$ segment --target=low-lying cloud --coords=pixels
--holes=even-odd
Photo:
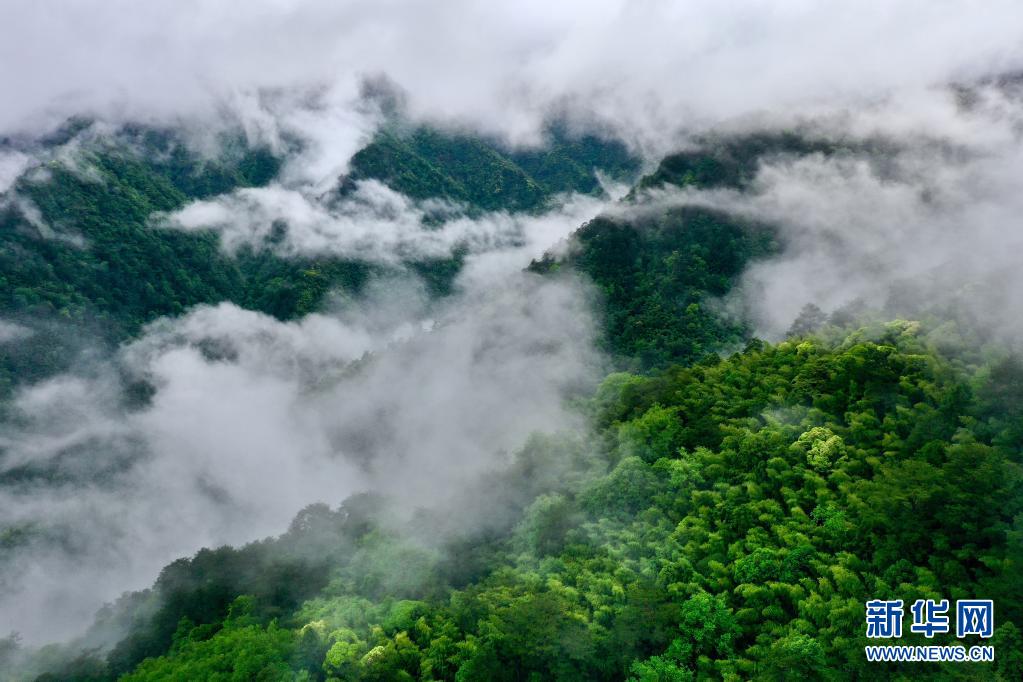
[[[858,112],[844,119],[843,146],[829,153],[764,158],[748,188],[707,190],[670,188],[651,191],[635,205],[611,209],[624,214],[681,205],[704,206],[775,226],[782,243],[781,254],[749,265],[730,301],[754,322],[758,334],[773,339],[783,337],[804,305],[812,303],[831,313],[853,304],[895,316],[950,312],[969,320],[977,329],[1009,339],[1023,333],[1023,278],[1017,265],[1023,241],[1023,199],[1017,187],[1023,169],[1023,102],[1010,93],[987,87],[973,92],[974,104],[965,108],[949,90],[934,94],[928,116],[911,135],[898,108],[887,118],[879,111]],[[810,134],[836,134],[835,121],[823,120]],[[892,128],[906,133],[895,137]]]
[[[411,260],[449,258],[457,248],[473,253],[501,252],[560,239],[607,204],[607,200],[578,194],[567,197],[550,211],[540,214],[495,212],[476,217],[467,216],[463,207],[440,200],[415,201],[376,181],[359,181],[353,191],[345,196],[311,196],[307,185],[291,188],[275,183],[267,187],[241,189],[229,194],[192,203],[154,223],[167,227],[186,230],[217,230],[225,251],[235,253],[241,248],[270,249],[284,256],[330,256],[392,264]]]
[[[0,488],[0,514],[8,528],[27,534],[4,558],[0,619],[34,642],[65,638],[83,630],[98,607],[127,589],[146,587],[165,563],[203,547],[243,542],[282,532],[298,509],[317,500],[337,504],[352,493],[367,490],[395,496],[408,511],[448,498],[480,473],[501,468],[530,432],[566,428],[579,421],[565,406],[565,398],[592,385],[599,372],[599,358],[594,354],[588,294],[579,284],[519,274],[490,287],[477,287],[438,306],[429,304],[413,281],[379,283],[360,305],[287,323],[228,304],[198,308],[181,318],[159,320],[119,355],[120,372],[95,370],[86,375],[65,375],[24,390],[17,398],[15,418],[0,442],[4,483]],[[143,407],[125,408],[124,380],[148,382],[154,392]]]

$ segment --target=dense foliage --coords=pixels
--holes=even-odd
[[[569,247],[530,264],[533,271],[552,274],[566,268],[583,273],[596,284],[601,295],[605,347],[623,368],[647,370],[673,363],[692,363],[708,353],[741,346],[750,335],[741,311],[724,312],[723,300],[750,262],[777,253],[780,249],[773,228],[703,208],[666,206],[656,209],[634,203],[641,193],[666,187],[746,188],[764,159],[840,152],[841,146],[792,133],[764,133],[704,141],[696,148],[666,156],[653,172],[641,178],[627,197],[619,214],[599,216],[574,232]]]
[[[541,208],[556,194],[570,192],[598,194],[602,191],[596,172],[605,173],[610,179],[627,180],[639,170],[637,161],[620,142],[605,140],[592,136],[570,136],[558,128],[552,129],[550,142],[541,148],[510,150],[497,143],[477,136],[442,132],[428,128],[418,128],[410,131],[394,130],[380,133],[374,141],[353,156],[347,183],[369,178],[383,181],[394,189],[416,199],[441,198],[463,203],[481,210],[533,210]]]
[[[8,344],[0,363],[0,398],[16,383],[27,383],[67,367],[76,357],[84,335],[92,347],[115,344],[158,316],[179,314],[196,304],[229,301],[285,319],[314,311],[331,288],[357,289],[367,277],[367,265],[328,259],[281,259],[266,251],[245,251],[233,259],[222,252],[214,232],[188,233],[156,227],[150,220],[155,212],[178,209],[188,201],[241,186],[264,183],[277,171],[279,161],[263,149],[228,154],[225,161],[204,161],[165,136],[150,133],[135,141],[95,144],[70,161],[60,159],[18,181],[15,189],[20,199],[0,211],[0,316],[36,331],[29,345]]]
[[[71,366],[88,337],[90,347],[110,345],[137,333],[143,324],[163,315],[177,315],[197,304],[227,301],[286,320],[317,310],[330,290],[357,292],[377,265],[331,257],[280,257],[267,249],[244,249],[232,257],[222,252],[215,232],[187,233],[152,225],[153,213],[178,209],[191,200],[213,196],[239,187],[264,185],[277,174],[281,161],[264,148],[249,149],[240,139],[227,138],[216,160],[201,158],[170,133],[130,127],[112,138],[91,139],[20,179],[14,189],[17,201],[0,203],[0,317],[34,330],[32,345],[9,344],[0,362],[0,399],[16,385],[34,381]],[[384,133],[354,157],[347,187],[357,179],[378,179],[415,198],[444,198],[465,202],[471,210],[538,209],[556,193],[571,191],[599,193],[596,170],[621,179],[637,170],[636,161],[619,142],[554,134],[550,148],[510,152],[484,139],[421,128],[408,138]],[[447,295],[465,254],[458,250],[452,257],[407,263],[435,295]],[[78,120],[49,142],[52,146],[69,143],[90,124]],[[62,326],[65,333],[49,333]]]
[[[714,140],[705,140],[694,149],[669,155],[663,159],[653,173],[643,177],[633,192],[669,185],[680,186],[690,185],[703,188],[720,187],[740,188],[746,186],[755,176],[759,163],[766,158],[788,156],[799,156],[816,153],[829,154],[839,152],[842,148],[831,141],[817,140],[795,132],[778,133],[759,133]]]
[[[661,367],[671,362],[689,363],[713,351],[741,344],[749,333],[742,320],[722,315],[720,300],[731,289],[749,261],[773,252],[776,247],[772,231],[765,227],[747,224],[715,212],[693,208],[674,208],[650,215],[641,215],[625,219],[602,216],[587,223],[573,235],[573,246],[562,259],[550,255],[531,265],[532,270],[551,273],[566,267],[586,274],[597,286],[602,296],[605,347],[626,366]]]
[[[132,330],[157,315],[176,313],[195,303],[237,298],[242,295],[242,277],[237,264],[220,256],[214,234],[190,235],[148,227],[147,221],[153,212],[173,210],[213,186],[220,190],[265,179],[268,166],[276,169],[276,161],[264,152],[252,152],[230,171],[216,164],[197,165],[194,159],[153,164],[131,154],[102,149],[80,160],[83,169],[54,161],[42,176],[22,178],[16,189],[39,213],[29,219],[13,207],[8,209],[0,235],[0,275],[3,279],[3,312],[53,313],[74,318],[92,312]],[[252,179],[241,169],[254,166]]]
[[[647,376],[620,373],[609,376],[591,402],[600,437],[589,444],[536,440],[519,458],[561,458],[570,462],[557,484],[532,488],[535,498],[507,532],[457,548],[426,548],[354,511],[367,506],[311,507],[273,548],[255,544],[243,569],[231,551],[206,552],[168,568],[155,589],[164,593],[147,632],[160,632],[156,644],[125,658],[123,642],[99,668],[113,673],[150,651],[165,653],[140,665],[129,679],[186,679],[196,671],[219,671],[220,679],[431,679],[442,680],[607,679],[896,679],[923,671],[920,666],[866,663],[863,603],[870,598],[993,598],[997,605],[995,664],[916,664],[947,679],[1018,679],[1023,672],[1023,589],[1018,578],[1023,555],[1023,451],[1017,438],[1021,366],[1012,357],[983,362],[972,356],[935,350],[940,339],[910,322],[895,322],[832,340],[796,339],[773,346],[753,342],[743,353]],[[250,559],[267,551],[296,563],[313,555],[330,560],[306,577]],[[952,638],[907,635],[901,643],[955,643]],[[275,590],[317,591],[314,599]]]

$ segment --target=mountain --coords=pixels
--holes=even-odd
[[[1020,560],[1021,441],[1001,438],[1018,423],[1021,403],[1000,400],[1023,367],[1009,359],[992,372],[965,355],[937,352],[920,324],[896,322],[835,337],[752,344],[742,353],[648,376],[621,373],[608,376],[589,404],[599,431],[591,442],[536,440],[516,455],[514,466],[485,484],[494,505],[507,504],[500,491],[527,489],[516,520],[494,535],[469,538],[439,554],[414,542],[415,526],[402,532],[381,521],[373,498],[352,498],[335,510],[319,504],[301,512],[286,535],[239,549],[204,550],[167,567],[151,590],[127,596],[104,615],[97,629],[118,622],[130,632],[105,658],[81,657],[44,679],[108,679],[127,672],[126,680],[205,679],[230,670],[273,679],[562,679],[785,679],[794,672],[809,679],[895,677],[925,670],[952,676],[955,664],[872,664],[863,659],[862,603],[875,597],[987,595],[997,599],[1000,623],[991,642],[1007,655],[992,667],[999,680],[1019,673],[1019,632],[1012,623],[1023,615],[1015,563]],[[533,476],[544,457],[574,450],[575,469],[561,483]],[[955,644],[956,638],[908,635],[906,644]]]
[[[724,348],[741,346],[751,333],[742,320],[724,315],[719,300],[728,293],[751,260],[774,253],[778,249],[771,227],[748,224],[715,212],[696,208],[671,208],[652,215],[622,219],[602,215],[583,226],[572,236],[572,246],[562,258],[549,254],[529,267],[534,271],[552,275],[564,269],[584,273],[601,289],[605,348],[624,366],[652,369],[674,362],[690,363]]]
[[[1023,363],[1005,347],[975,343],[976,332],[952,319],[873,321],[807,309],[785,341],[764,343],[725,302],[749,265],[784,251],[777,227],[704,208],[639,205],[644,192],[667,187],[747,189],[762,158],[841,154],[841,144],[775,134],[713,140],[666,158],[617,207],[580,226],[562,246],[529,265],[537,276],[583,278],[596,288],[600,343],[617,369],[578,405],[592,430],[533,436],[500,467],[445,493],[445,503],[396,521],[383,495],[355,494],[336,507],[318,503],[300,511],[285,534],[239,547],[208,548],[166,566],[150,589],[127,593],[100,613],[92,629],[76,642],[25,652],[10,638],[0,651],[24,679],[498,680],[899,679],[925,674],[941,679],[1020,679],[1023,674],[1023,593],[1019,579],[1023,556]],[[378,265],[332,259],[288,259],[263,250],[224,256],[213,234],[154,230],[147,217],[214,193],[269,182],[280,162],[265,150],[237,150],[231,161],[202,162],[160,137],[142,157],[118,147],[90,151],[88,175],[53,163],[45,179],[20,181],[56,239],[10,208],[3,224],[5,315],[13,319],[69,318],[113,326],[112,338],[128,338],[148,321],[202,302],[226,300],[288,320],[316,309],[328,290],[357,290]],[[416,200],[441,199],[481,211],[540,212],[558,192],[601,192],[594,169],[622,179],[639,168],[615,143],[554,137],[545,150],[511,151],[483,138],[421,129],[384,131],[355,157],[339,192],[373,178]],[[866,600],[994,598],[996,661],[967,670],[957,663],[870,663],[864,659]],[[434,296],[462,265],[458,257],[413,265],[435,279]],[[902,645],[962,644],[955,636],[907,634]],[[13,527],[0,533],[0,548],[31,541],[32,528]],[[33,375],[16,353],[7,361],[8,385]]]
[[[639,162],[620,141],[602,139],[593,135],[571,137],[559,127],[553,126],[545,145],[538,149],[513,150],[479,136],[447,132],[421,127],[408,131],[398,130],[382,132],[367,146],[353,156],[347,187],[359,179],[377,179],[408,196],[419,199],[441,198],[464,203],[481,210],[538,210],[555,195],[570,192],[598,195],[602,190],[597,173],[603,173],[610,181],[629,181],[639,170]]]
[[[694,148],[669,155],[662,159],[654,171],[640,179],[634,191],[659,188],[667,185],[679,187],[690,186],[701,188],[744,188],[754,178],[759,164],[766,159],[781,157],[798,157],[813,154],[829,155],[841,152],[846,147],[839,143],[796,131],[756,133],[701,139]]]
[[[224,254],[214,231],[186,232],[159,228],[151,223],[154,215],[179,209],[191,201],[222,195],[238,188],[265,186],[276,177],[282,163],[268,148],[249,148],[239,136],[223,138],[218,158],[208,160],[189,150],[182,139],[169,131],[130,126],[114,135],[91,138],[63,156],[58,151],[89,128],[88,121],[74,121],[34,152],[54,156],[47,164],[22,176],[11,190],[20,199],[0,204],[0,317],[39,333],[30,344],[10,344],[0,364],[0,397],[17,386],[66,370],[80,353],[82,333],[95,344],[110,346],[138,333],[143,325],[163,315],[176,315],[193,306],[227,301],[286,320],[317,310],[331,290],[358,294],[369,275],[387,269],[372,262],[326,256],[277,256],[271,250],[245,248],[233,256]],[[555,132],[549,147],[531,151],[510,151],[482,138],[418,128],[409,137],[385,132],[356,154],[341,192],[349,191],[358,180],[376,179],[413,198],[465,202],[468,211],[537,211],[557,194],[573,191],[593,194],[602,192],[595,172],[620,180],[638,171],[638,164],[621,143],[591,136],[574,138]],[[447,293],[465,254],[457,249],[451,258],[413,260],[407,263],[435,296]],[[77,327],[79,335],[46,333],[56,325]]]

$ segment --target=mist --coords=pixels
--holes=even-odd
[[[374,491],[400,499],[399,515],[439,502],[485,471],[499,469],[529,433],[583,426],[564,404],[567,397],[591,389],[601,367],[589,341],[593,334],[587,294],[580,284],[539,282],[535,276],[519,275],[503,280],[500,288],[479,286],[431,310],[416,281],[382,282],[355,307],[286,323],[228,304],[199,308],[181,318],[157,321],[117,359],[131,378],[148,381],[155,390],[144,408],[126,409],[114,369],[59,377],[28,388],[17,396],[15,424],[2,438],[6,483],[0,491],[0,513],[9,527],[37,530],[28,546],[18,546],[5,557],[0,613],[30,643],[66,638],[82,632],[100,606],[128,589],[145,588],[167,562],[205,546],[239,544],[283,532],[299,508],[320,500],[336,505],[355,492]]]
[[[804,306],[812,303],[828,313],[865,309],[891,316],[952,315],[976,331],[1013,343],[1023,329],[1023,283],[1015,261],[1023,240],[1019,219],[1023,207],[1015,180],[1023,170],[1023,100],[1015,86],[988,85],[971,88],[964,103],[964,92],[937,88],[921,100],[897,101],[890,104],[807,121],[800,130],[812,138],[837,141],[836,151],[802,156],[776,155],[761,159],[753,180],[744,189],[655,188],[630,203],[612,207],[609,214],[626,217],[676,206],[700,206],[760,222],[778,231],[782,253],[750,265],[725,302],[725,309],[750,320],[759,337],[774,340],[782,339]]]
[[[1023,277],[1015,266],[1023,199],[1013,185],[1023,170],[1023,107],[1011,88],[975,85],[986,76],[1023,69],[1023,15],[1012,1],[987,3],[982,12],[960,2],[720,3],[445,3],[432,7],[409,2],[118,2],[11,6],[0,31],[0,189],[2,209],[17,178],[52,160],[36,144],[72,116],[92,117],[103,131],[130,122],[178,128],[194,149],[213,155],[218,133],[239,128],[251,144],[268,144],[285,162],[273,183],[206,199],[151,218],[155,229],[217,232],[223,252],[268,248],[283,257],[327,256],[365,260],[386,267],[358,298],[333,298],[322,311],[288,323],[225,303],[158,320],[108,358],[80,363],[71,371],[18,391],[0,439],[0,517],[14,544],[0,559],[0,619],[34,644],[74,637],[88,626],[98,608],[127,590],[147,587],[167,562],[209,546],[243,543],[282,532],[301,507],[369,490],[390,496],[401,515],[444,500],[486,471],[500,470],[532,432],[587,428],[566,400],[586,393],[608,368],[596,344],[595,294],[583,280],[537,278],[521,270],[591,217],[697,205],[767,222],[781,235],[782,254],[752,265],[722,306],[749,318],[759,336],[780,339],[807,302],[832,313],[857,302],[910,314],[941,304],[969,310],[980,326],[1007,337],[1023,332]],[[473,213],[450,201],[410,199],[375,181],[360,181],[348,195],[338,193],[351,158],[388,119],[394,106],[406,121],[495,136],[511,145],[540,145],[550,120],[565,120],[571,129],[622,138],[652,166],[665,153],[696,144],[701,135],[795,128],[847,143],[838,154],[764,159],[750,187],[740,190],[656,189],[618,206],[619,187],[601,197],[565,196],[540,214]],[[450,256],[458,249],[468,252],[452,296],[435,302],[401,263]],[[22,325],[0,320],[0,347],[33,333]],[[910,283],[913,295],[893,304],[893,292]],[[968,105],[953,85],[974,87]],[[885,164],[868,147],[885,144]]]
[[[1011,70],[1023,65],[1018,38],[1023,22],[1012,1],[987,2],[982,13],[966,2],[906,2],[774,3],[656,2],[478,3],[459,1],[432,8],[401,0],[367,3],[268,0],[252,3],[155,2],[145,4],[80,0],[62,3],[59,11],[26,3],[10,9],[0,33],[0,90],[11,93],[0,115],[0,131],[24,133],[59,124],[69,115],[92,115],[103,120],[173,122],[242,118],[252,133],[273,136],[295,129],[314,130],[340,150],[358,127],[352,105],[365,77],[385,74],[404,90],[412,117],[483,129],[522,143],[537,142],[545,120],[554,110],[581,124],[603,123],[642,146],[662,150],[684,132],[750,117],[785,118],[817,108],[833,110],[933,85]]]
[[[473,213],[465,206],[438,200],[414,201],[375,181],[360,181],[349,195],[338,194],[347,158],[368,140],[374,105],[363,97],[346,109],[353,117],[326,141],[317,128],[325,119],[291,110],[292,140],[276,148],[286,159],[279,177],[267,187],[243,189],[187,205],[176,213],[151,215],[152,229],[216,231],[224,253],[268,249],[280,257],[335,257],[377,264],[376,275],[359,293],[329,296],[322,311],[288,323],[226,303],[195,307],[182,316],[155,320],[113,354],[85,353],[67,373],[22,388],[12,397],[0,443],[0,514],[9,548],[1,559],[0,616],[31,646],[82,635],[100,608],[126,591],[148,587],[167,563],[205,547],[245,543],[284,532],[298,511],[311,503],[339,504],[354,493],[371,492],[391,500],[388,515],[400,519],[458,496],[463,504],[479,503],[467,491],[481,475],[502,471],[532,432],[583,431],[586,424],[568,400],[589,393],[606,369],[596,349],[592,290],[580,279],[549,280],[522,272],[526,265],[607,207],[624,189],[607,184],[605,196],[565,195],[537,213]],[[11,155],[13,176],[28,172],[35,182],[47,182],[47,164],[56,161],[89,181],[97,181],[85,150],[117,129],[100,121],[55,148],[24,147]],[[438,301],[403,263],[452,257],[457,250],[463,266],[450,295]],[[0,342],[23,340],[32,330],[7,321],[0,328]],[[184,134],[199,153],[208,141],[187,127]],[[31,212],[29,200],[11,191],[5,196]],[[40,222],[41,238],[63,238]],[[51,333],[74,335],[79,331],[58,325]]]
[[[305,185],[292,190],[276,183],[266,188],[247,188],[209,200],[194,202],[172,214],[156,218],[154,222],[163,227],[188,231],[212,229],[219,233],[223,250],[235,254],[241,247],[270,248],[281,256],[333,256],[394,265],[406,260],[449,258],[457,248],[473,253],[520,251],[540,239],[562,238],[606,206],[606,199],[580,195],[568,196],[551,210],[540,215],[491,213],[478,217],[468,217],[464,207],[442,200],[414,201],[372,179],[358,182],[354,191],[344,198],[310,196]],[[276,225],[284,228],[275,234]]]

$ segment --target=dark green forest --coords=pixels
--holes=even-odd
[[[227,301],[286,320],[320,309],[328,292],[358,293],[370,275],[381,271],[378,264],[327,257],[278,257],[272,250],[244,248],[232,257],[222,252],[215,232],[186,233],[153,225],[152,215],[237,188],[266,185],[280,169],[281,161],[267,148],[249,149],[240,138],[227,137],[217,160],[202,158],[171,132],[133,127],[115,138],[89,142],[75,163],[58,158],[19,180],[14,190],[35,209],[27,214],[16,204],[0,204],[0,316],[39,331],[30,348],[12,347],[0,360],[0,397],[7,396],[16,384],[31,382],[64,370],[81,354],[80,339],[109,347],[138,333],[143,325],[163,315],[177,315],[197,304]],[[341,191],[362,179],[377,179],[412,197],[461,201],[471,210],[538,210],[557,194],[571,191],[601,193],[595,171],[623,180],[638,171],[638,163],[622,145],[593,137],[567,138],[555,129],[551,144],[540,151],[509,151],[485,139],[418,129],[407,138],[384,132],[356,155]],[[447,294],[460,266],[460,252],[450,258],[406,263],[435,294]],[[65,142],[88,122],[76,122],[52,142]],[[71,327],[76,334],[56,334],[47,330]]]
[[[603,191],[594,170],[615,181],[631,180],[639,170],[639,164],[622,143],[590,135],[572,136],[558,125],[551,127],[546,144],[542,148],[510,150],[480,136],[421,127],[410,130],[395,129],[379,133],[373,142],[355,154],[342,191],[348,190],[356,180],[377,179],[408,196],[419,199],[440,198],[461,202],[479,210],[537,210],[549,202],[554,195],[567,192],[599,194]]]
[[[130,596],[104,617],[131,619],[131,633],[105,659],[81,658],[48,679],[105,679],[128,672],[126,679],[578,679],[896,679],[921,671],[907,664],[883,666],[864,662],[863,602],[872,598],[960,598],[990,594],[998,603],[997,664],[983,668],[971,679],[1018,679],[1023,668],[1019,563],[1023,558],[1020,432],[1023,364],[1011,356],[984,363],[968,354],[939,352],[928,330],[913,322],[898,321],[829,338],[795,339],[774,346],[752,341],[743,352],[647,375],[612,373],[587,405],[600,429],[591,441],[557,436],[533,438],[505,475],[530,491],[518,519],[500,532],[431,550],[375,522],[376,500],[351,499],[335,510],[318,504],[301,512],[284,537],[238,549],[210,549],[166,567],[151,591]],[[570,464],[557,480],[531,479],[539,461],[556,455]],[[943,664],[950,679],[964,678],[953,664]]]
[[[707,209],[672,208],[658,214],[629,219],[600,216],[580,228],[572,237],[578,248],[562,259],[548,255],[530,265],[531,270],[554,276],[563,269],[584,273],[599,287],[603,304],[604,346],[622,366],[648,370],[674,363],[690,363],[718,350],[742,345],[749,332],[742,320],[723,315],[718,303],[731,289],[749,261],[777,252],[776,238],[769,227],[744,223]]]
[[[504,471],[482,477],[474,494],[487,502],[490,515],[475,533],[445,533],[452,510],[423,510],[406,524],[389,523],[386,498],[364,495],[300,510],[286,534],[240,547],[209,548],[166,566],[151,589],[128,594],[104,609],[82,645],[51,645],[30,654],[24,680],[639,680],[784,680],[1023,679],[1023,361],[1006,348],[977,342],[974,331],[956,321],[807,315],[789,339],[772,344],[753,338],[748,324],[721,304],[748,264],[784,249],[772,227],[704,209],[674,208],[631,216],[603,215],[578,228],[563,256],[547,255],[528,266],[537,277],[582,276],[596,288],[601,343],[614,369],[578,406],[592,425],[591,433],[533,434]],[[144,323],[198,304],[225,300],[287,320],[318,309],[331,291],[358,292],[377,266],[356,261],[286,259],[264,250],[223,255],[213,232],[188,234],[155,228],[149,217],[207,195],[270,182],[282,162],[267,150],[236,149],[218,162],[199,160],[168,135],[135,133],[133,146],[96,147],[87,153],[97,179],[52,163],[45,178],[23,178],[18,186],[60,238],[43,234],[12,207],[0,221],[0,316],[30,325],[77,325],[114,344],[138,334]],[[355,156],[341,191],[357,180],[374,178],[416,199],[445,198],[481,210],[538,211],[560,192],[601,192],[594,169],[620,179],[636,175],[640,166],[620,144],[556,133],[543,151],[513,151],[468,135],[419,129],[383,132]],[[864,601],[991,598],[996,605],[994,664],[884,664],[865,661]],[[627,196],[664,184],[743,187],[763,154],[840,153],[837,145],[784,135],[707,141],[704,148],[668,157]],[[5,355],[0,365],[0,395],[66,367],[68,341],[54,334],[52,340]],[[461,262],[411,263],[441,297]],[[958,644],[960,639],[908,634],[901,644]],[[121,632],[112,648],[89,647],[103,632]],[[22,653],[12,638],[0,645],[0,663]]]

